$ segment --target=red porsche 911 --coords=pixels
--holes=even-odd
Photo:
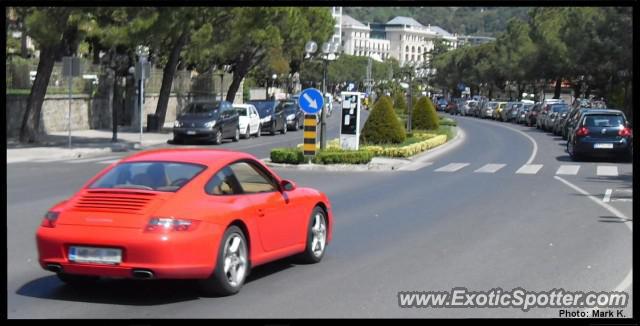
[[[325,193],[309,188],[298,188],[294,182],[282,179],[253,156],[240,152],[204,149],[162,149],[138,153],[110,166],[91,179],[73,197],[56,205],[47,212],[36,234],[40,265],[45,269],[56,273],[63,282],[73,285],[84,285],[101,277],[149,279],[198,279],[206,295],[230,295],[238,292],[252,267],[292,255],[307,263],[319,263],[332,236],[332,209]]]

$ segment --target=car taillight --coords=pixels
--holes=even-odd
[[[190,231],[195,229],[198,225],[200,221],[185,219],[179,219],[172,217],[152,217],[149,221],[144,231],[151,232],[176,231]]]
[[[576,132],[576,136],[586,136],[590,133],[589,132],[588,128],[584,127],[580,127]]]
[[[41,226],[45,227],[54,228],[56,224],[56,222],[59,216],[59,212],[49,211],[45,214],[45,215],[43,220],[41,224]]]
[[[622,137],[627,137],[632,136],[632,130],[626,127],[619,131],[618,135]]]

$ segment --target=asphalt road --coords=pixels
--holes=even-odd
[[[321,264],[300,265],[284,260],[256,268],[239,294],[223,298],[200,297],[190,281],[103,281],[94,287],[78,290],[65,287],[53,274],[38,267],[34,235],[44,213],[50,206],[72,194],[89,178],[105,166],[96,161],[80,162],[20,163],[7,165],[8,265],[8,318],[234,318],[381,317],[558,317],[558,309],[536,308],[526,312],[513,308],[399,308],[397,291],[448,291],[456,286],[475,291],[497,288],[508,290],[519,287],[532,291],[546,291],[556,288],[575,291],[631,290],[630,280],[632,244],[631,221],[616,215],[632,219],[632,204],[628,190],[632,188],[632,164],[608,160],[572,163],[568,159],[561,141],[545,133],[526,127],[462,117],[457,120],[467,136],[461,145],[430,161],[417,171],[371,172],[326,172],[277,169],[281,176],[295,180],[301,186],[310,186],[328,193],[335,212],[334,238]],[[298,144],[302,132],[221,145],[251,152],[259,158],[268,157],[269,147]],[[576,175],[556,175],[562,165],[580,165]],[[534,175],[517,173],[525,163],[542,165]],[[616,166],[616,176],[598,176],[598,166]],[[329,133],[337,133],[338,114],[334,114]],[[623,312],[629,317],[633,308],[629,305]],[[611,189],[609,200],[605,201],[606,189]],[[482,168],[494,173],[475,172]]]

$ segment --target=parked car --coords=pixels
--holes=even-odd
[[[570,111],[568,106],[567,106],[562,110],[558,112],[553,123],[552,130],[553,134],[558,136],[561,135],[562,131],[562,127],[563,127],[568,116],[569,111]]]
[[[568,134],[573,128],[576,124],[578,119],[579,118],[581,113],[587,110],[592,109],[591,107],[576,107],[570,111],[564,124],[562,131],[562,138],[567,141]]]
[[[525,118],[527,126],[531,127],[536,126],[537,126],[537,122],[538,116],[542,110],[543,103],[536,103],[530,110],[526,115],[526,118]]]
[[[490,101],[490,103],[489,101],[481,112],[481,116],[480,117],[484,119],[485,118],[492,118],[493,116],[494,111],[497,107],[499,103],[498,102]]]
[[[563,112],[568,112],[569,106],[563,103],[556,104],[551,104],[549,108],[548,113],[542,124],[542,129],[546,131],[552,131],[555,122],[559,116]]]
[[[287,130],[286,125],[286,119],[283,106],[279,106],[280,101],[270,100],[252,100],[247,103],[254,105],[258,111],[261,121],[261,132],[268,132],[272,135],[275,135],[278,130],[285,135]]]
[[[239,127],[242,138],[248,138],[252,135],[259,137],[261,133],[260,128],[260,118],[257,110],[254,105],[250,104],[234,104],[233,106],[239,114]]]
[[[497,120],[501,119],[501,115],[503,110],[506,108],[507,104],[507,102],[498,102],[498,104],[496,108],[493,112],[492,118],[495,120]]]
[[[287,127],[289,130],[296,131],[303,128],[304,117],[304,113],[299,107],[297,103],[292,101],[282,101],[279,105],[283,106]]]
[[[526,124],[527,122],[526,117],[529,111],[533,108],[534,104],[532,103],[523,103],[523,104],[518,110],[516,119],[516,123],[521,124]]]
[[[543,105],[540,111],[537,116],[536,121],[536,128],[541,129],[542,129],[548,117],[550,108],[550,104],[543,104]]]
[[[455,115],[459,113],[459,109],[458,104],[454,101],[450,101],[447,105],[445,109],[446,112],[452,115]]]
[[[36,234],[38,261],[43,269],[56,273],[59,279],[70,286],[86,288],[101,277],[132,279],[196,279],[205,295],[228,295],[237,293],[242,287],[251,268],[287,256],[297,255],[297,259],[305,263],[317,263],[321,260],[332,237],[333,213],[326,194],[311,188],[298,188],[293,181],[283,179],[250,154],[224,150],[176,148],[147,151],[133,155],[103,170],[70,198],[55,205],[46,213]]]
[[[464,116],[473,115],[473,114],[474,109],[478,106],[478,101],[472,100],[466,100],[462,111]]]
[[[448,104],[448,102],[447,100],[443,98],[439,98],[436,103],[436,110],[439,111],[445,111]]]
[[[523,102],[508,102],[506,111],[503,111],[502,115],[501,115],[503,123],[504,122],[514,122],[516,119],[518,115],[518,110],[523,106]]]
[[[237,112],[229,101],[224,101],[212,102],[193,102],[188,105],[178,117],[174,123],[173,134],[173,143],[182,143],[186,140],[190,139],[199,140],[211,140],[216,144],[220,144],[224,139],[230,138],[234,141],[238,141],[240,137],[239,122],[239,117]]]
[[[573,160],[578,160],[585,156],[607,156],[614,155],[623,156],[629,160],[632,158],[633,146],[633,139],[632,129],[624,114],[618,110],[606,110],[591,109],[583,111],[578,119],[578,122],[568,134],[567,151]]]

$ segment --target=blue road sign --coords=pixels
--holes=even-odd
[[[324,102],[322,94],[318,89],[313,88],[309,88],[304,90],[300,93],[299,102],[299,106],[305,113],[310,114],[317,114],[322,109]]]

